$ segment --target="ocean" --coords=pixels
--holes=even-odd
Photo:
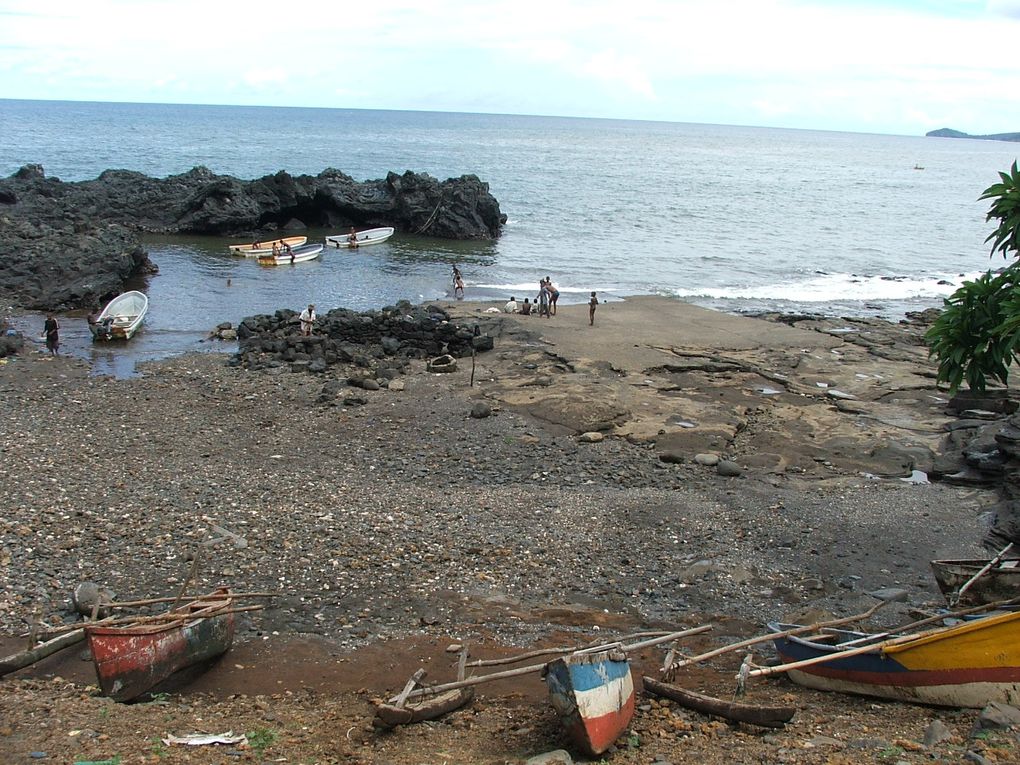
[[[320,313],[338,306],[364,310],[407,299],[413,302],[452,298],[450,268],[456,262],[464,273],[467,301],[533,297],[542,276],[552,276],[564,302],[584,301],[592,290],[609,300],[640,294],[662,295],[729,312],[779,311],[896,318],[908,311],[937,306],[965,279],[1004,263],[990,256],[984,240],[992,229],[979,196],[1017,158],[1018,145],[1003,142],[677,123],[428,112],[0,100],[0,172],[7,176],[29,162],[66,181],[90,179],[111,167],[162,177],[200,166],[248,180],[279,171],[314,174],[332,166],[362,181],[411,170],[443,179],[473,173],[487,183],[508,219],[503,236],[495,242],[455,242],[403,235],[362,251],[327,250],[320,260],[271,270],[227,253],[228,240],[208,237],[162,237],[145,240],[160,273],[143,282],[152,303],[145,329],[132,341],[131,358],[147,358],[195,348],[217,323],[315,302]],[[90,348],[85,330],[64,322],[65,344],[91,355],[101,371],[107,356],[115,367],[122,352]],[[339,232],[311,230],[310,240]]]

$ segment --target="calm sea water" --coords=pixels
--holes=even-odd
[[[355,253],[333,250],[314,262],[270,270],[226,253],[226,239],[166,238],[149,240],[150,254],[161,270],[145,284],[152,306],[145,329],[132,342],[131,356],[148,357],[208,345],[197,343],[216,323],[315,301],[321,311],[340,305],[363,310],[405,298],[417,301],[450,297],[450,265],[458,262],[466,278],[466,299],[519,299],[537,292],[538,278],[550,274],[566,300],[584,300],[592,289],[607,297],[657,293],[728,311],[776,310],[897,317],[905,311],[937,305],[966,277],[1003,263],[989,258],[987,207],[976,199],[1017,157],[1018,145],[1000,142],[688,124],[470,114],[316,109],[117,104],[0,100],[0,174],[9,175],[28,162],[42,164],[48,174],[67,181],[91,179],[107,168],[125,168],[163,177],[198,166],[248,179],[279,171],[314,174],[333,166],[362,181],[410,169],[443,179],[472,172],[487,182],[509,219],[503,237],[493,243],[457,243],[404,235]],[[64,325],[68,343],[116,366],[123,350],[90,350],[85,329]],[[310,231],[312,239],[336,232]]]

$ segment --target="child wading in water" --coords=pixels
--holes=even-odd
[[[591,295],[589,302],[589,323],[591,327],[594,323],[594,317],[597,305],[600,304],[596,296],[596,292],[592,290]]]

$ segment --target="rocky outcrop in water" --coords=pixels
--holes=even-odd
[[[505,218],[487,185],[472,174],[440,181],[428,175],[408,171],[401,175],[389,173],[385,179],[359,182],[332,167],[315,176],[293,176],[283,171],[250,182],[197,167],[183,174],[158,179],[128,170],[107,170],[94,180],[67,183],[46,176],[40,166],[27,166],[14,175],[0,181],[0,211],[40,223],[68,219],[93,225],[118,224],[138,232],[242,236],[309,227],[334,228],[392,226],[400,231],[461,240],[497,238]]]
[[[264,238],[267,233],[317,227],[343,231],[350,227],[394,226],[399,231],[451,239],[495,239],[506,219],[485,183],[472,174],[441,181],[421,173],[388,174],[386,179],[358,182],[338,170],[328,169],[316,176],[293,176],[283,171],[251,181],[215,174],[203,167],[163,179],[125,170],[107,170],[94,180],[67,183],[47,176],[39,165],[28,165],[0,182],[0,250],[5,256],[0,264],[0,297],[29,308],[58,309],[93,307],[107,296],[121,291],[125,279],[155,271],[138,238],[139,233],[229,235],[241,238]]]
[[[445,311],[436,306],[416,307],[404,300],[395,305],[376,311],[358,312],[343,308],[334,309],[317,319],[312,335],[305,336],[300,333],[299,313],[289,309],[278,310],[272,315],[260,315],[244,318],[237,328],[239,350],[233,363],[251,369],[289,367],[293,371],[323,372],[335,364],[352,365],[370,371],[369,377],[386,379],[397,376],[410,359],[425,359],[447,354],[456,358],[490,350],[494,347],[493,337],[480,328],[453,322]]]
[[[38,310],[60,310],[95,307],[121,291],[125,280],[140,275],[155,273],[158,269],[149,259],[135,234],[122,226],[101,224],[95,226],[84,223],[75,224],[57,219],[41,222],[9,217],[0,210],[0,297],[17,305]]]

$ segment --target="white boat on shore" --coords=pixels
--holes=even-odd
[[[258,256],[257,262],[261,265],[268,266],[286,265],[313,260],[319,257],[324,248],[324,244],[308,244],[291,248],[290,251],[285,251],[280,254],[275,256],[271,254]]]
[[[229,245],[229,250],[234,254],[240,254],[249,257],[256,257],[272,254],[274,245],[280,250],[284,249],[288,245],[293,248],[306,244],[307,240],[307,236],[293,236],[264,241],[258,241],[248,244],[237,244]]]
[[[119,295],[109,302],[95,319],[90,317],[89,328],[94,340],[102,341],[113,340],[129,340],[141,326],[148,309],[148,298],[144,293],[137,291],[129,291]]]
[[[395,230],[393,227],[380,227],[378,228],[368,229],[361,231],[355,233],[355,241],[352,242],[349,234],[330,236],[326,237],[326,244],[339,248],[356,249],[361,247],[384,242],[394,234]]]

